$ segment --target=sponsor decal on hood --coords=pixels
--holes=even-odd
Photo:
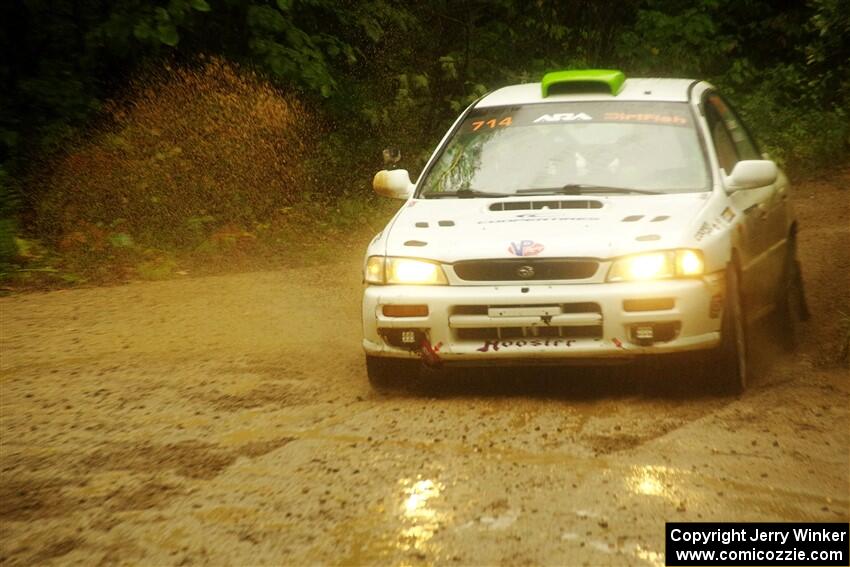
[[[518,242],[512,242],[508,248],[508,252],[513,255],[522,257],[527,256],[534,256],[543,251],[544,246],[531,240],[523,240]]]

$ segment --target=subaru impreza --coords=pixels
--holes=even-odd
[[[796,246],[797,223],[792,208],[788,178],[760,147],[731,104],[710,84],[701,80],[627,78],[616,70],[569,70],[546,74],[539,83],[512,85],[487,94],[466,109],[447,132],[414,183],[405,169],[383,169],[372,182],[377,193],[406,201],[369,245],[364,262],[363,335],[367,375],[376,387],[406,381],[416,374],[415,365],[510,365],[627,362],[639,357],[691,352],[709,358],[710,377],[723,391],[741,392],[748,378],[748,329],[754,321],[770,314],[778,318],[781,342],[793,349],[796,323],[807,316]]]

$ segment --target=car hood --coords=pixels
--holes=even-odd
[[[694,232],[694,222],[705,206],[710,194],[706,192],[668,195],[564,196],[488,199],[421,199],[408,201],[396,217],[382,239],[386,242],[386,255],[417,257],[449,262],[472,259],[524,257],[583,257],[608,258],[648,250],[681,247]]]

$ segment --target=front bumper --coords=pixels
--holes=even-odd
[[[628,360],[637,356],[707,349],[719,345],[723,283],[722,274],[713,274],[702,278],[643,282],[554,285],[436,286],[367,286],[364,291],[362,311],[364,336],[363,347],[368,355],[401,358],[416,357],[421,353],[423,337],[442,362],[462,364],[560,363]],[[415,317],[388,317],[383,312],[384,305],[428,305],[428,315]],[[415,334],[416,342],[401,345],[399,338],[405,330],[408,338]]]

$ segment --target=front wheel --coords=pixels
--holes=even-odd
[[[714,355],[718,365],[717,369],[724,392],[734,394],[741,394],[747,386],[748,372],[748,356],[745,315],[741,297],[739,276],[734,266],[730,265],[727,269],[725,278],[726,282],[725,304],[722,315],[721,332],[721,343]]]
[[[780,343],[785,350],[790,352],[795,350],[799,342],[800,322],[809,320],[809,312],[803,286],[802,272],[799,261],[796,256],[795,247],[792,246],[786,258],[783,273],[783,277],[780,283],[775,312],[776,323],[775,327]]]
[[[366,355],[366,369],[368,378],[371,386],[376,389],[385,389],[399,386],[403,384],[411,382],[418,377],[421,364],[416,360],[412,360],[378,357]]]

